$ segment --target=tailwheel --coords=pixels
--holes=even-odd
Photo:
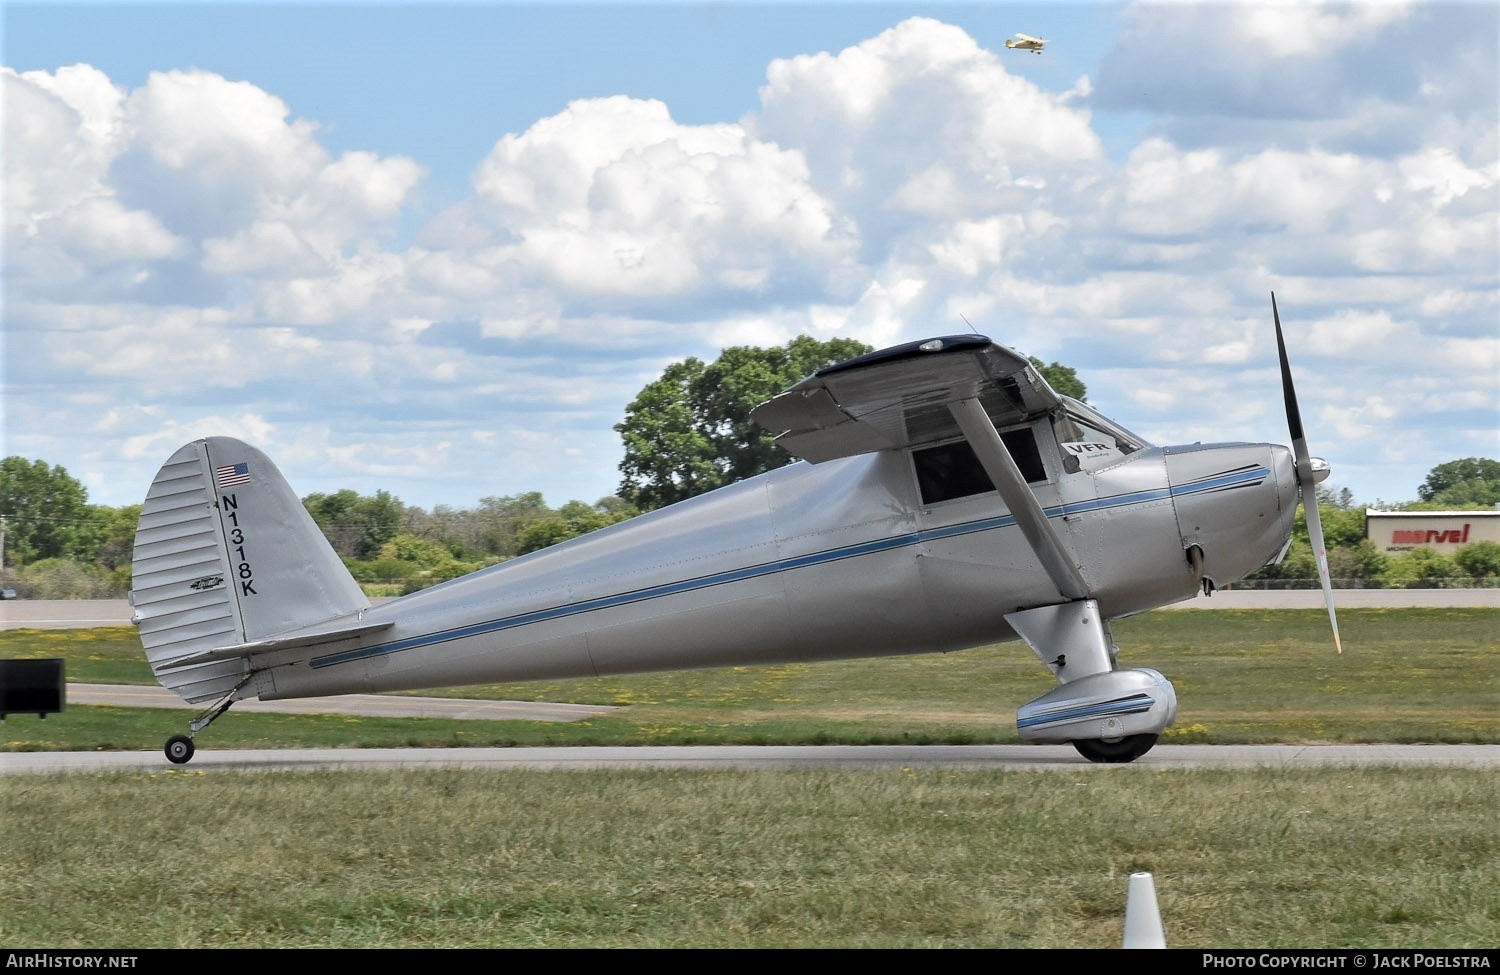
[[[1090,739],[1075,739],[1071,743],[1082,756],[1092,762],[1115,764],[1131,762],[1147,753],[1157,743],[1158,734],[1136,734],[1112,740]]]
[[[251,679],[254,673],[247,673],[240,682],[217,703],[189,722],[191,732],[196,735],[229,709],[236,699],[234,694]],[[174,735],[165,743],[164,752],[166,757],[172,764],[185,764],[193,757],[195,746],[192,737],[188,735]]]
[[[166,758],[174,764],[185,764],[192,758],[195,748],[193,741],[190,737],[183,735],[175,735],[167,740],[164,750]]]

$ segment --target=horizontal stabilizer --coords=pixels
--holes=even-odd
[[[357,622],[334,628],[320,628],[316,630],[270,639],[221,647],[192,653],[162,664],[159,670],[165,672],[197,665],[214,661],[253,656],[271,652],[338,642],[362,635],[388,629],[394,625],[394,621],[369,622]]]

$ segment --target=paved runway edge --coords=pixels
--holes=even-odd
[[[38,773],[296,771],[371,769],[717,769],[840,768],[897,769],[906,767],[1113,772],[1128,770],[1296,768],[1317,767],[1445,767],[1492,769],[1500,764],[1500,745],[1159,745],[1146,756],[1126,766],[1085,762],[1070,746],[1020,745],[934,746],[707,746],[303,749],[201,750],[188,765],[172,766],[160,751],[84,752],[0,752],[0,774]]]

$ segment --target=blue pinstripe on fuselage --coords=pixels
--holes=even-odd
[[[942,539],[1015,527],[1017,519],[1010,514],[906,533],[659,585],[565,604],[313,658],[308,664],[318,669],[510,629],[742,581],[919,545]],[[1260,484],[1272,472],[1261,464],[1198,479],[1186,485],[1150,489],[1083,501],[1069,502],[1044,509],[1048,519],[1126,507],[1207,492],[1216,492]]]

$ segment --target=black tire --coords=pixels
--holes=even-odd
[[[1140,734],[1109,741],[1094,739],[1073,740],[1072,744],[1083,757],[1094,763],[1122,764],[1131,762],[1147,753],[1157,742],[1158,734]]]
[[[164,750],[166,758],[174,764],[186,764],[192,757],[196,748],[190,737],[183,735],[177,735],[170,738],[166,743]]]

